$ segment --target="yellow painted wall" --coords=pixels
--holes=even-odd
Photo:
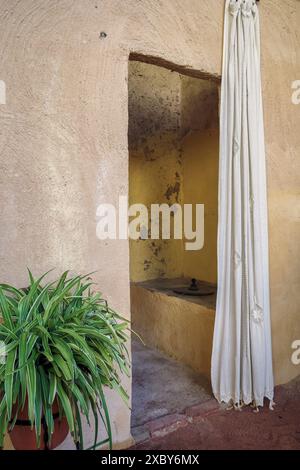
[[[140,203],[148,207],[149,219],[148,229],[150,233],[150,212],[151,204],[164,204],[182,203],[182,160],[180,150],[180,95],[181,83],[179,74],[153,65],[132,61],[129,65],[129,80],[128,84],[129,98],[129,204]],[[132,281],[141,281],[158,278],[173,278],[181,276],[183,271],[183,261],[182,240],[151,240],[149,232],[149,239],[130,240],[130,276]]]
[[[157,66],[131,61],[129,69],[129,204],[142,203],[148,207],[150,214],[150,205],[165,203],[170,205],[176,202],[180,204],[205,204],[205,236],[204,247],[197,251],[186,251],[184,240],[143,240],[130,240],[130,273],[132,281],[143,281],[158,278],[192,277],[216,283],[216,241],[217,219],[218,151],[218,88],[215,82],[184,76]]]
[[[181,203],[182,197],[182,178],[181,161],[178,156],[177,139],[176,133],[169,132],[147,138],[144,142],[148,149],[153,149],[152,159],[145,159],[144,146],[139,147],[130,153],[129,166],[130,183],[129,204],[140,203],[145,204],[149,210],[149,220],[151,204],[156,204],[166,203],[171,204],[176,202]],[[130,240],[130,272],[132,281],[140,281],[164,277],[171,278],[181,277],[183,270],[183,259],[182,240],[154,240],[148,239]]]
[[[203,249],[196,251],[190,251],[184,250],[183,261],[184,277],[191,277],[215,283],[217,282],[217,232],[218,210],[218,153],[219,149],[218,136],[218,130],[205,130],[203,131],[193,131],[186,136],[182,144],[184,193],[184,202],[187,204],[193,204],[202,203],[205,205],[204,220],[204,244]]]

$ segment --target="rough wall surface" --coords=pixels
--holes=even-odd
[[[129,165],[129,204],[145,204],[148,210],[148,216],[142,228],[143,237],[150,238],[144,239],[130,240],[130,280],[139,281],[156,278],[181,276],[183,268],[183,240],[175,240],[151,239],[151,204],[170,204],[177,203],[182,204],[182,161],[180,147],[181,107],[181,75],[162,67],[140,62],[130,61],[128,75],[129,122],[128,133]]]
[[[69,267],[75,271],[99,270],[95,277],[100,289],[116,309],[130,317],[128,241],[98,241],[95,235],[96,207],[101,202],[116,202],[119,194],[128,194],[128,166],[127,131],[128,122],[127,83],[128,56],[130,52],[158,58],[165,65],[176,64],[194,74],[208,73],[218,76],[221,72],[223,0],[4,0],[0,0],[0,70],[7,87],[7,104],[0,107],[1,117],[0,143],[1,159],[1,212],[0,279],[24,285],[26,265],[38,274],[54,266],[59,271]],[[299,264],[299,203],[297,197],[299,187],[300,107],[291,103],[291,81],[299,79],[300,43],[298,28],[300,17],[300,1],[289,0],[263,0],[260,4],[262,37],[262,64],[268,179],[272,324],[276,383],[284,382],[299,374],[300,368],[290,363],[291,341],[300,337],[299,304],[300,279]],[[115,397],[111,405],[116,443],[126,443],[130,435],[130,412]],[[102,30],[107,37],[98,38]]]
[[[130,240],[130,279],[135,282],[158,278],[173,278],[187,276],[216,283],[216,262],[218,159],[219,150],[218,141],[218,87],[215,81],[186,76],[155,65],[130,60],[128,77],[129,121],[128,141],[129,155],[129,204],[142,203],[149,209],[145,219],[145,224],[141,224],[143,236],[149,235],[149,239]],[[205,243],[201,250],[189,251],[185,249],[185,239],[174,240],[174,213],[171,217],[171,240],[154,240],[150,238],[151,204],[180,204],[182,209],[181,219],[183,229],[184,204],[205,204]]]

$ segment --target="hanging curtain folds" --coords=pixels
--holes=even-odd
[[[225,11],[220,124],[219,210],[218,243],[218,289],[211,372],[213,392],[217,400],[238,406],[242,403],[262,406],[265,397],[273,401],[273,381],[269,294],[267,212],[266,178],[262,99],[261,94],[259,12],[255,0],[226,0]]]

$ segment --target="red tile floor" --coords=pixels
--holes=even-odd
[[[226,450],[230,449],[239,450],[259,449],[273,450],[277,449],[300,450],[300,378],[287,385],[277,387],[275,391],[275,399],[276,405],[273,411],[269,410],[268,404],[258,413],[254,413],[250,407],[243,408],[242,411],[228,411],[223,407],[221,407],[213,400],[188,409],[182,415],[173,415],[156,420],[148,425],[149,439],[136,445],[133,449],[158,450],[206,450],[213,449]]]

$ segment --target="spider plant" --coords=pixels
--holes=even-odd
[[[58,403],[60,418],[65,417],[72,436],[78,448],[84,449],[82,430],[82,415],[89,422],[90,415],[94,416],[94,449],[98,444],[98,417],[100,417],[108,435],[107,441],[112,447],[112,436],[109,413],[105,397],[105,386],[115,390],[127,401],[128,397],[121,384],[121,373],[129,374],[129,362],[126,347],[128,322],[111,309],[99,293],[94,293],[91,289],[92,283],[88,275],[69,276],[67,271],[57,281],[41,284],[48,272],[36,280],[29,270],[29,288],[21,289],[5,284],[0,284],[0,339],[5,345],[6,360],[0,366],[0,447],[3,447],[4,435],[14,427],[20,411],[27,407],[28,419],[35,432],[38,448],[41,440],[42,421],[46,424],[47,434],[50,443],[54,428],[52,405],[56,399]]]

